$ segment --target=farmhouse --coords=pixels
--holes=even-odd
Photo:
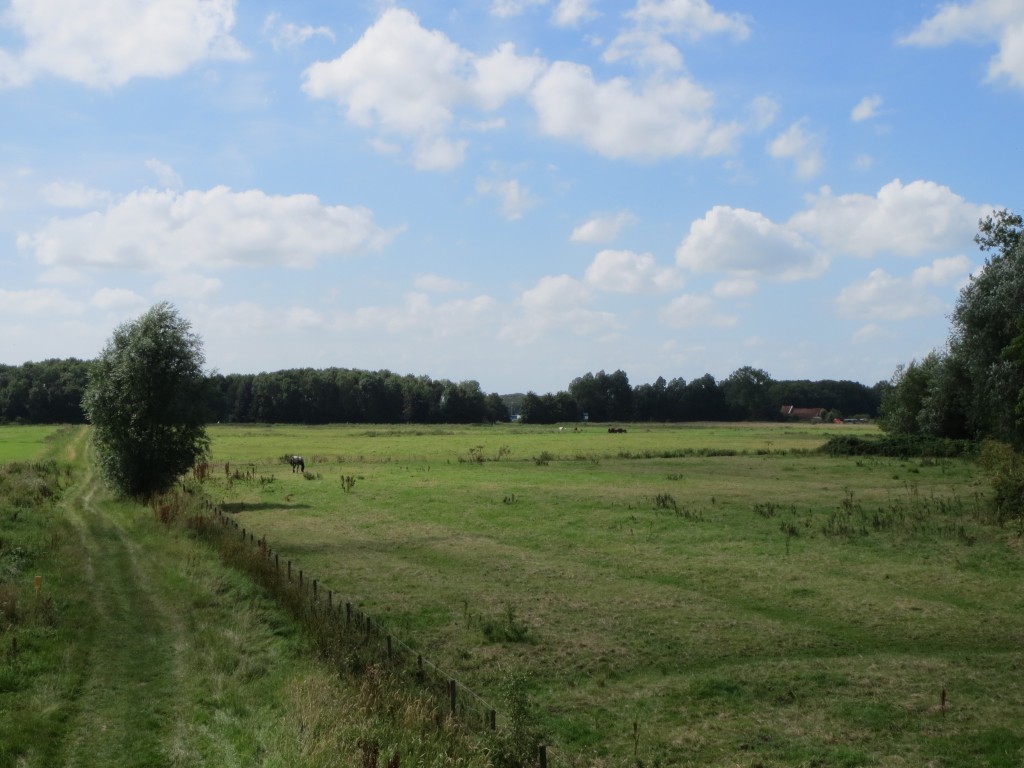
[[[826,413],[826,409],[822,408],[806,408],[796,407],[792,405],[783,405],[781,408],[781,414],[784,419],[790,420],[816,422],[822,422]]]

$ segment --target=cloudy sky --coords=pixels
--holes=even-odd
[[[623,369],[634,385],[665,378],[725,377],[744,364],[762,368],[777,379],[836,378],[872,384],[945,342],[958,290],[985,261],[973,242],[979,218],[994,208],[1023,209],[1024,3],[1005,0],[824,2],[813,0],[473,0],[469,2],[332,0],[0,0],[0,363],[98,355],[114,327],[163,300],[173,302],[204,339],[208,366],[225,374],[335,366],[478,380],[487,392],[555,392],[582,373]]]

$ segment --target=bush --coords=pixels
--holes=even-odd
[[[977,447],[973,441],[926,437],[917,435],[897,435],[871,439],[850,435],[830,436],[827,442],[818,450],[833,456],[880,456],[900,458],[920,457],[943,458],[958,458],[971,457],[976,453]]]
[[[1016,521],[1024,528],[1024,456],[1005,443],[989,440],[982,444],[980,464],[990,475],[994,495],[992,499],[993,511],[997,520],[1001,524],[1011,521]]]

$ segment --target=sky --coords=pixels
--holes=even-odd
[[[227,375],[307,367],[355,368],[479,382],[485,392],[558,392],[587,372],[624,370],[633,386],[665,379],[725,378],[742,366],[760,368],[776,379],[848,379],[871,385],[945,344],[958,292],[986,260],[973,241],[980,218],[997,209],[1024,210],[1024,0],[903,1],[737,0],[407,0],[0,0],[0,364],[99,355],[116,327],[169,300],[203,340],[207,368]]]

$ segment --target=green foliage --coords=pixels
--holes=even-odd
[[[543,743],[543,735],[536,713],[536,707],[531,700],[527,687],[527,678],[522,672],[514,671],[507,673],[501,685],[503,712],[507,719],[507,725],[495,736],[495,746],[492,756],[493,768],[519,768],[535,764],[539,744]]]
[[[904,458],[915,457],[950,458],[971,457],[977,449],[972,441],[929,437],[917,435],[896,434],[877,438],[864,438],[854,435],[830,435],[826,443],[818,450],[833,456],[880,456]]]
[[[981,449],[980,463],[990,476],[994,494],[992,500],[995,517],[1001,523],[1016,521],[1024,528],[1024,456],[1007,444],[996,441],[985,441]]]
[[[167,489],[206,453],[209,443],[205,428],[203,356],[201,340],[171,305],[165,302],[155,306],[137,320],[119,325],[91,370],[83,404],[88,417],[94,427],[93,438],[103,476],[115,489],[128,496],[147,497]]]

